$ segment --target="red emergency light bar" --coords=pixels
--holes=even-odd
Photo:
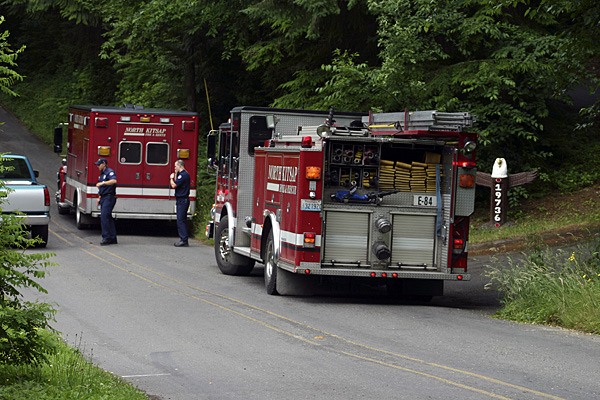
[[[301,147],[304,148],[311,148],[312,146],[312,140],[311,136],[303,136],[302,138]]]

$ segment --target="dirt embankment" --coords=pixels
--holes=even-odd
[[[506,238],[489,242],[478,243],[469,245],[469,255],[481,255],[524,251],[541,245],[554,246],[572,245],[581,242],[592,240],[600,237],[600,218],[593,217],[600,215],[600,183],[596,184],[570,194],[557,194],[540,199],[531,200],[524,203],[521,208],[528,220],[555,218],[559,215],[578,216],[590,217],[582,218],[588,222],[580,224],[572,224],[550,231],[540,232],[527,237]],[[521,223],[519,220],[514,223]]]

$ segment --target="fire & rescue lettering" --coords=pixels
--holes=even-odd
[[[297,167],[289,166],[273,165],[269,166],[268,178],[270,181],[289,182],[296,182],[298,169]],[[286,194],[296,194],[296,186],[292,185],[282,184],[269,182],[267,187],[271,190]]]
[[[167,128],[145,127],[129,126],[125,128],[124,135],[134,135],[138,136],[140,135],[147,136],[162,137],[166,137]]]

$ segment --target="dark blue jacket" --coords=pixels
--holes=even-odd
[[[176,175],[174,182],[176,186],[175,191],[175,198],[185,198],[189,197],[190,193],[190,175],[186,170],[182,170]]]
[[[98,182],[102,182],[112,180],[117,178],[116,174],[114,170],[108,167],[106,167],[101,173],[98,179]],[[99,187],[98,190],[99,196],[102,197],[107,195],[111,195],[116,196],[116,184],[114,185],[104,185]]]

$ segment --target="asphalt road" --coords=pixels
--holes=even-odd
[[[214,260],[213,249],[192,240],[190,248],[175,248],[176,231],[170,226],[119,220],[119,245],[100,247],[100,230],[76,230],[73,216],[58,215],[54,205],[48,247],[44,251],[53,251],[56,264],[42,282],[49,295],[27,294],[55,304],[59,311],[55,325],[67,341],[80,347],[95,363],[134,384],[156,399],[552,399],[592,399],[600,397],[600,337],[551,328],[516,324],[489,317],[498,305],[496,292],[484,290],[483,266],[490,261],[486,257],[470,259],[473,281],[448,284],[445,296],[426,304],[395,303],[374,293],[370,295],[315,297],[291,297],[267,296],[259,264],[251,277],[221,276]],[[53,189],[60,158],[29,134],[13,117],[0,110],[0,150],[27,154],[40,172],[41,180]]]

